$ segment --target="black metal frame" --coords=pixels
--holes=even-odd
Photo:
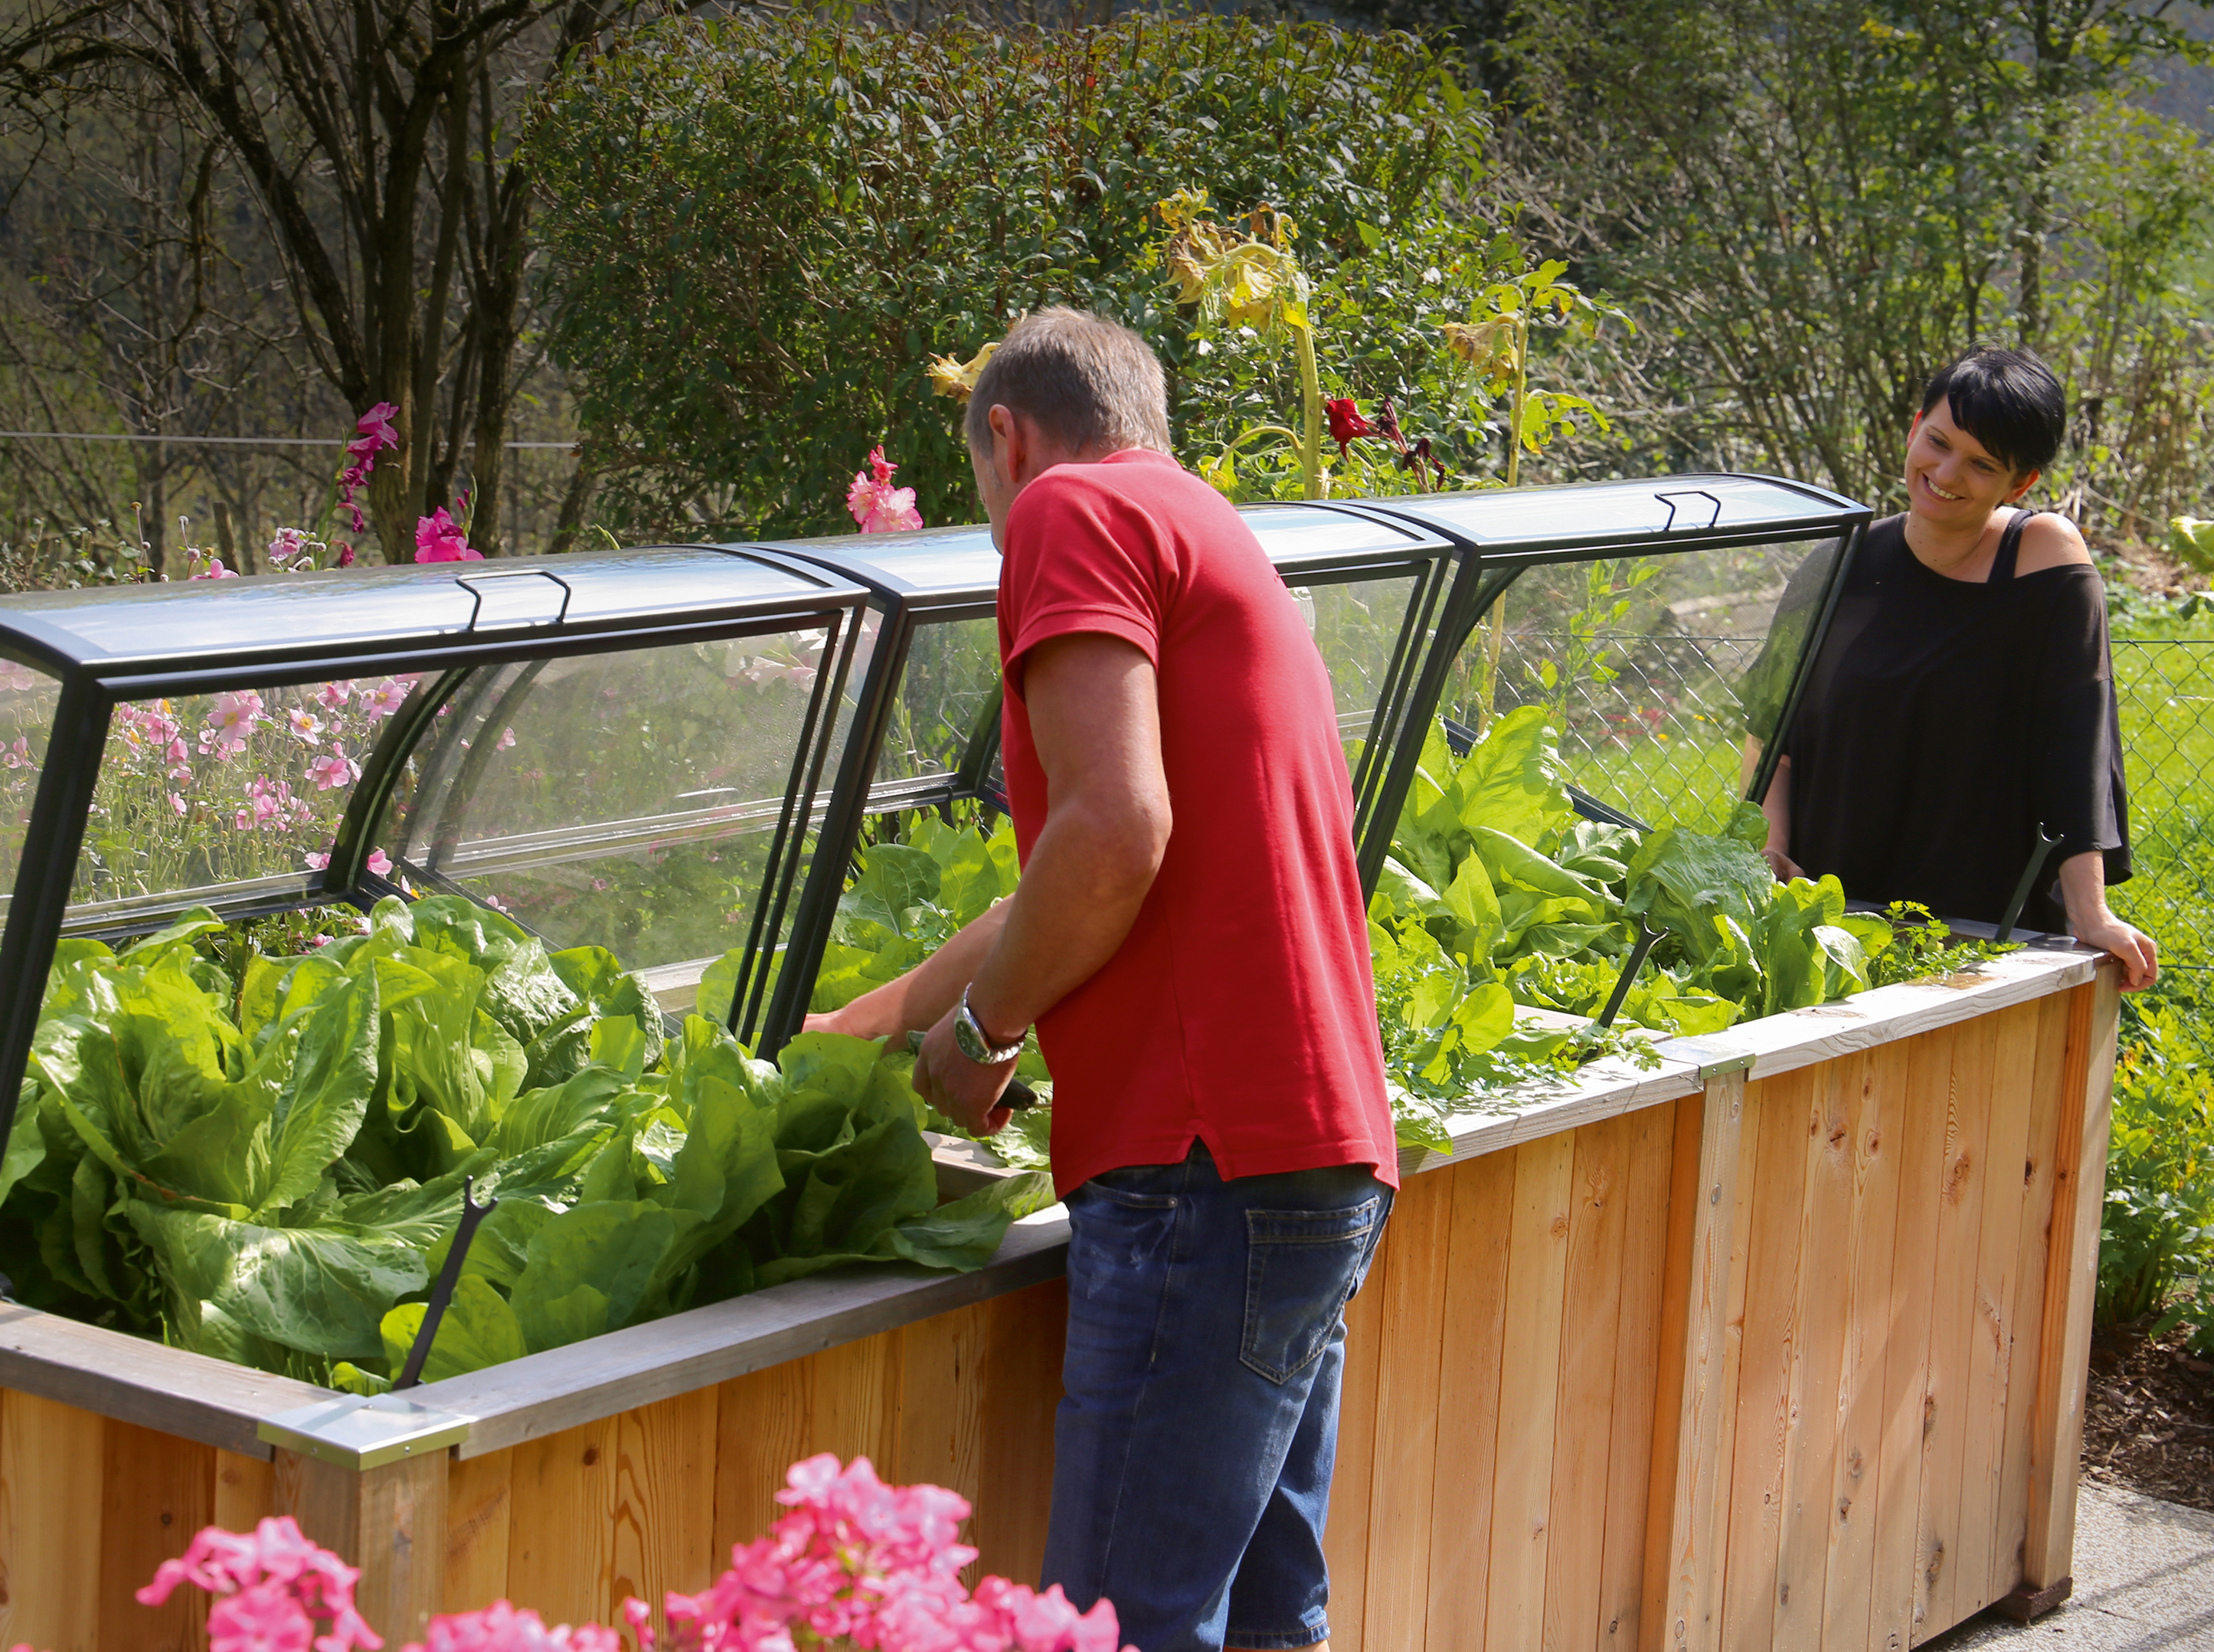
[[[436,633],[402,643],[384,638],[298,643],[275,637],[265,652],[216,658],[181,640],[122,659],[70,649],[67,631],[40,621],[36,610],[0,610],[0,652],[58,680],[58,704],[0,941],[0,1143],[11,1129],[55,948],[60,937],[114,707],[144,699],[417,671],[425,672],[373,749],[338,827],[330,865],[296,895],[220,902],[223,915],[237,917],[333,902],[369,903],[395,888],[365,870],[371,841],[405,762],[435,721],[437,711],[482,668],[524,661],[821,627],[829,632],[755,911],[755,937],[781,922],[798,866],[796,824],[808,816],[829,743],[825,711],[846,682],[867,590],[815,563],[761,551],[682,546],[685,552],[747,558],[813,587],[687,609],[670,609],[571,622],[566,616],[580,569],[570,564],[560,618],[478,636],[467,630]],[[481,606],[480,570],[456,571],[456,579]],[[346,601],[348,575],[325,576],[331,603]]]

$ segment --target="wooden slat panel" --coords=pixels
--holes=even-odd
[[[215,1447],[106,1418],[102,1505],[98,1551],[78,1557],[78,1563],[96,1569],[100,1584],[99,1622],[101,1645],[118,1652],[183,1652],[197,1640],[194,1621],[205,1619],[209,1598],[197,1588],[180,1588],[161,1608],[146,1607],[135,1600],[136,1591],[150,1582],[162,1562],[181,1556],[195,1533],[211,1522],[213,1511]]]
[[[954,1490],[974,1503],[978,1493],[987,1404],[982,1380],[988,1324],[986,1309],[973,1306],[915,1323],[903,1331],[900,1384],[901,1409],[896,1459],[884,1466],[887,1476],[901,1484],[928,1483]]]
[[[1679,1417],[1675,1435],[1675,1482],[1669,1522],[1669,1591],[1665,1620],[1669,1645],[1702,1652],[1719,1644],[1729,1484],[1746,1266],[1742,1237],[1749,1227],[1761,1113],[1747,1107],[1744,1074],[1724,1074],[1709,1082],[1701,1113],[1699,1173],[1692,1200],[1693,1221]]]
[[[1363,1644],[1373,1647],[1412,1647],[1421,1644],[1429,1596],[1430,1531],[1434,1475],[1437,1458],[1440,1363],[1444,1345],[1444,1288],[1452,1229],[1453,1184],[1450,1174],[1428,1174],[1409,1178],[1402,1186],[1388,1225],[1391,1240],[1380,1272],[1383,1347],[1379,1391],[1388,1398],[1375,1423]]]
[[[614,1524],[620,1430],[612,1416],[519,1446],[511,1450],[509,1581],[513,1601],[535,1608],[548,1624],[604,1621],[614,1576]]]
[[[0,1645],[26,1642],[45,1652],[99,1652],[101,1571],[89,1559],[101,1552],[105,1422],[94,1414],[15,1390],[0,1390]]]
[[[1940,1188],[1921,1502],[1917,1542],[1917,1579],[1912,1640],[1917,1643],[1958,1621],[1954,1605],[1966,1444],[1972,1423],[1970,1404],[1971,1349],[1976,1335],[1975,1293],[1996,1056],[1996,1018],[1986,1018],[1963,1027],[1957,1046],[1944,1164]]]
[[[450,1453],[443,1450],[366,1470],[357,1477],[363,1542],[356,1598],[362,1613],[394,1646],[422,1637],[431,1616],[442,1608],[446,1549],[446,1506]]]
[[[280,1448],[274,1456],[272,1512],[293,1517],[305,1536],[354,1563],[359,1563],[361,1547],[359,1477],[351,1472]]]
[[[1859,1069],[1848,1111],[1852,1131],[1850,1204],[1844,1246],[1848,1272],[1837,1408],[1838,1437],[1832,1472],[1822,1614],[1826,1647],[1857,1648],[1869,1644],[1871,1591],[1884,1427],[1886,1363],[1894,1332],[1892,1293],[1911,1044],[1901,1043],[1871,1050]]]
[[[2028,1514],[2033,1426],[2039,1399],[2039,1359],[2046,1294],[2046,1283],[2055,1186],[2053,1173],[2063,1097],[2071,1088],[2067,1068],[2070,997],[2063,994],[2039,1000],[2036,1064],[2023,1169],[2024,1188],[2017,1233],[2015,1331],[2007,1396],[2006,1447],[1995,1528],[2001,1535],[1993,1554],[1990,1588],[1994,1600],[2022,1581]]]
[[[1367,1281],[1346,1309],[1347,1335],[1336,1467],[1324,1535],[1324,1551],[1330,1582],[1331,1644],[1337,1652],[1361,1652],[1375,1440],[1382,1343],[1382,1270],[1392,1242],[1390,1225]]]
[[[1645,1549],[1637,1641],[1638,1652],[1657,1652],[1683,1643],[1690,1627],[1677,1617],[1674,1563],[1679,1539],[1688,1539],[1691,1492],[1697,1488],[1696,1467],[1688,1462],[1680,1438],[1688,1412],[1685,1402],[1694,1288],[1702,1279],[1695,1261],[1699,1244],[1710,1239],[1709,1206],[1700,1175],[1707,1151],[1704,1118],[1710,1098],[1703,1092],[1675,1104],[1671,1154],[1666,1257],[1662,1264],[1659,1342],[1655,1367],[1651,1451],[1645,1517]],[[1679,1530],[1679,1498],[1686,1499]]]
[[[618,1416],[612,1584],[599,1621],[615,1624],[624,1599],[633,1596],[653,1606],[658,1624],[661,1601],[669,1590],[696,1594],[719,1572],[714,1544],[715,1466],[718,1396],[713,1388],[654,1403]]]
[[[452,1462],[449,1470],[443,1600],[445,1611],[469,1611],[510,1595],[510,1545],[512,1501],[512,1451]]]
[[[714,1546],[719,1556],[763,1534],[781,1512],[773,1498],[785,1486],[787,1466],[810,1451],[813,1361],[801,1358],[719,1385]]]
[[[1725,1648],[1764,1648],[1771,1634],[1777,1595],[1785,1439],[1789,1430],[1799,1328],[1801,1215],[1810,1138],[1823,1128],[1814,1099],[1820,1068],[1809,1068],[1748,1086],[1747,1111],[1758,1116],[1759,1131],[1754,1196],[1746,1243],[1748,1270],[1737,1391],[1721,1643]]]
[[[1561,1651],[1596,1646],[1605,1540],[1609,1459],[1613,1442],[1615,1378],[1621,1355],[1620,1333],[1626,1197],[1632,1120],[1624,1117],[1576,1131],[1552,1463],[1544,1614],[1545,1648]]]
[[[216,1452],[211,1522],[234,1533],[254,1530],[260,1520],[274,1513],[274,1465],[272,1460],[245,1456],[217,1448]]]
[[[1900,1128],[1897,1219],[1893,1247],[1883,1378],[1883,1426],[1879,1450],[1868,1645],[1905,1648],[1911,1643],[1915,1601],[1916,1543],[1928,1378],[1930,1311],[1936,1263],[1935,1253],[1957,1031],[1949,1029],[1911,1042]]]
[[[1453,1210],[1441,1317],[1445,1356],[1440,1364],[1436,1465],[1428,1536],[1429,1563],[1424,1645],[1432,1652],[1456,1652],[1482,1644],[1486,1613],[1510,1236],[1514,1213],[1515,1153],[1489,1154],[1442,1172],[1453,1184]]]
[[[812,1357],[811,1436],[804,1455],[833,1453],[845,1462],[865,1456],[878,1469],[896,1459],[902,1328],[829,1349]]]
[[[2009,1392],[2016,1337],[2020,1223],[2038,1046],[2039,1006],[2031,1003],[1991,1017],[1995,1043],[1973,1302],[1974,1317],[1961,1414],[1964,1440],[1957,1548],[1951,1562],[1954,1587],[1950,1614],[1956,1621],[1979,1611],[2004,1590],[1991,1587],[1996,1554],[2015,1550],[2016,1540],[1998,1532]]]
[[[1668,1245],[1676,1107],[1660,1105],[1628,1116],[1628,1156],[1622,1203],[1624,1222],[1617,1348],[1612,1366],[1610,1441],[1605,1491],[1603,1557],[1593,1641],[1603,1652],[1630,1652],[1640,1644],[1647,1514],[1652,1467],[1656,1377],[1665,1370],[1660,1362],[1663,1272]]]
[[[1834,1521],[1833,1489],[1838,1472],[1840,1389],[1852,1299],[1850,1292],[1857,1128],[1869,1058],[1862,1054],[1811,1069],[1811,1127],[1805,1141],[1792,1371],[1780,1495],[1775,1603],[1771,1642],[1781,1652],[1813,1652],[1822,1644],[1830,1532]]]
[[[1502,1370],[1486,1616],[1486,1645],[1498,1648],[1533,1646],[1541,1637],[1550,1521],[1550,1493],[1575,1154],[1573,1136],[1557,1136],[1525,1144],[1517,1149],[1514,1214],[1508,1266],[1505,1346],[1509,1352]]]
[[[2022,1582],[2033,1588],[2044,1588],[2070,1576],[2090,1330],[2110,1126],[2119,969],[2109,960],[2102,965],[2094,985],[2073,993],[2066,1063],[2069,1084],[2059,1111],[2052,1231],[2037,1364],[2039,1402],[2031,1420],[2031,1460]]]
[[[1037,1583],[1043,1562],[1054,1469],[1053,1418],[1063,1392],[1061,1375],[1067,1315],[1067,1282],[1057,1279],[1018,1294],[996,1298],[985,1306],[984,1388],[988,1410],[982,1434],[976,1516],[970,1528],[983,1569],[1024,1583]]]

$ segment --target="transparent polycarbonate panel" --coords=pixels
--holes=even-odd
[[[1292,595],[1300,603],[1332,681],[1341,736],[1349,742],[1365,739],[1370,731],[1419,583],[1416,571],[1403,574],[1330,583],[1318,581],[1292,586]]]
[[[0,658],[0,915],[12,898],[40,776],[46,761],[50,734],[58,701],[58,682],[31,668]]]
[[[983,717],[997,705],[1000,682],[996,621],[989,616],[920,624],[914,633],[888,721],[872,789],[896,793],[902,782],[945,779],[956,774]]]
[[[1827,540],[1704,549],[1539,566],[1522,572],[1459,652],[1440,705],[1456,738],[1481,729],[1485,707],[1499,713],[1530,703],[1549,707],[1572,785],[1648,824],[1673,820],[1711,829],[1726,822],[1777,727],[1835,566],[1838,542]]]
[[[65,921],[73,928],[119,926],[187,905],[304,894],[312,872],[323,866],[364,756],[415,684],[414,673],[273,688],[249,689],[119,703],[111,716]]]
[[[456,890],[508,912],[557,948],[589,944],[606,947],[633,970],[714,958],[747,941],[829,646],[827,627],[523,663],[480,670],[443,715],[382,840],[401,876],[420,887]]]

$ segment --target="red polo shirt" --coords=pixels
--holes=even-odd
[[[1356,1163],[1397,1185],[1395,1135],[1385,1094],[1365,918],[1352,837],[1352,799],[1330,679],[1297,605],[1233,507],[1165,455],[1129,449],[1098,463],[1057,466],[1021,492],[1006,523],[997,617],[1005,677],[1004,766],[1018,847],[1025,861],[1046,817],[1047,792],[1022,694],[1024,656],[1043,640],[1073,633],[1109,633],[1142,648],[1158,670],[1162,754],[1174,823],[1163,863],[1129,934],[1114,958],[1040,1019],[1039,1037],[1055,1078],[1051,1156],[1061,1194],[1111,1168],[1181,1161],[1196,1137],[1205,1141],[1226,1178]]]

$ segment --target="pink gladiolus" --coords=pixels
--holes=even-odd
[[[352,544],[340,543],[338,548],[334,566],[340,568],[345,568],[355,566],[356,555]],[[357,532],[363,531],[365,524],[355,528]]]
[[[892,486],[891,479],[898,467],[885,459],[881,444],[869,453],[869,471],[857,472],[848,491],[846,505],[864,534],[920,529],[924,524],[916,507],[914,489]]]
[[[386,401],[380,401],[361,417],[357,425],[357,430],[360,436],[370,438],[366,451],[371,454],[386,448],[394,448],[400,445],[396,430],[390,421],[398,411],[397,405]]]
[[[468,547],[464,531],[443,506],[419,520],[416,534],[417,552],[414,560],[419,563],[475,560],[484,560],[481,553]]]
[[[377,876],[388,878],[393,873],[393,864],[386,852],[381,849],[372,851],[367,859],[366,865],[368,870]]]

